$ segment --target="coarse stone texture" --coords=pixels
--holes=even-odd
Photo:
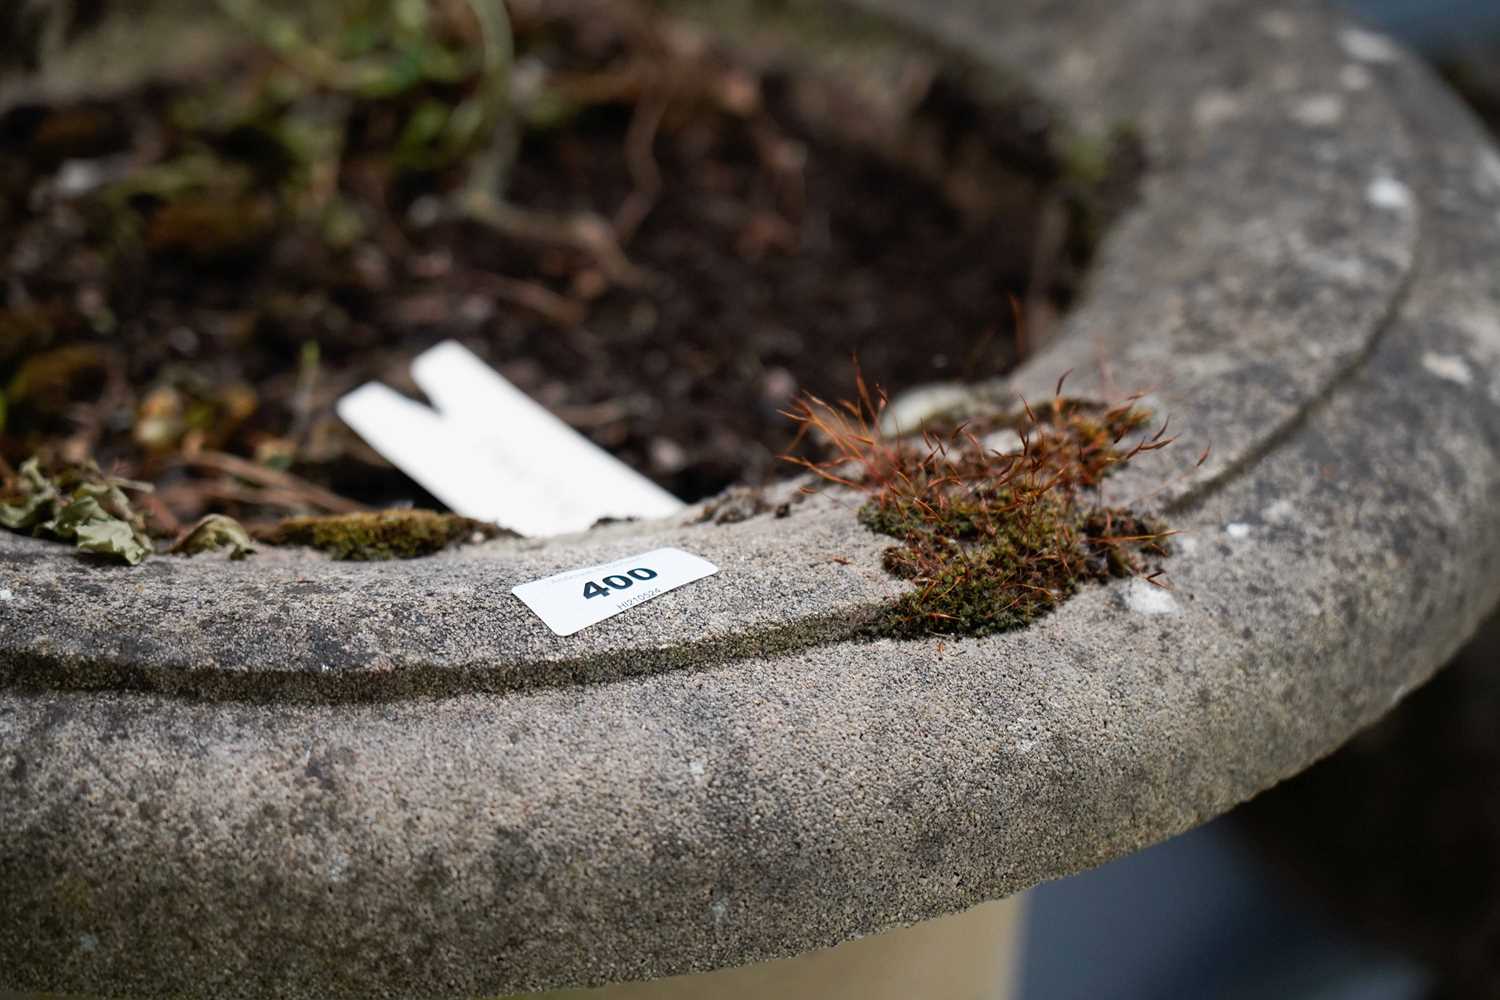
[[[0,537],[0,988],[205,997],[459,997],[654,977],[788,955],[961,908],[1106,861],[1196,825],[1307,766],[1384,713],[1452,653],[1500,596],[1500,271],[1500,169],[1470,116],[1407,55],[1309,5],[1196,0],[861,0],[976,57],[1013,68],[1086,123],[1134,122],[1155,164],[1142,205],[1106,240],[1090,293],[1057,340],[1007,384],[973,387],[975,401],[1043,397],[1067,367],[1074,395],[1148,388],[1185,441],[1111,481],[1114,496],[1156,507],[1185,532],[1169,562],[1171,601],[1148,598],[1132,583],[1090,588],[1026,630],[982,639],[897,642],[849,638],[899,586],[879,568],[882,540],[857,526],[854,498],[830,494],[729,525],[684,518],[543,542],[503,541],[413,562],[352,565],[278,552],[238,564],[161,558],[125,571],[40,541]],[[507,593],[515,583],[671,543],[708,557],[723,571],[564,640],[554,636]]]

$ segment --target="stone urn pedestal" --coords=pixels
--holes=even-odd
[[[670,977],[783,960],[840,944],[878,970],[880,943],[943,955],[965,923],[998,940],[1009,917],[989,903],[1186,831],[1306,767],[1382,716],[1462,644],[1500,595],[1500,280],[1500,159],[1466,112],[1413,58],[1312,3],[861,0],[874,14],[1026,80],[1084,124],[1127,123],[1142,136],[1151,164],[1141,202],[1105,241],[1087,294],[1056,339],[1006,383],[957,387],[944,398],[981,408],[1047,397],[1062,371],[1078,397],[1145,389],[1184,442],[1109,482],[1178,528],[1166,591],[1136,579],[1088,588],[1027,629],[981,638],[867,640],[858,626],[908,586],[881,567],[886,540],[864,529],[838,491],[728,525],[690,515],[543,541],[503,540],[406,563],[352,564],[277,552],[242,563],[160,559],[121,573],[39,540],[0,534],[0,989],[130,997],[476,997],[667,979],[619,996],[679,996]],[[702,555],[720,573],[564,639],[509,595],[515,584],[668,545]],[[776,996],[794,995],[767,966],[734,974]],[[923,991],[925,997],[994,996],[962,984]],[[923,922],[969,912],[930,940]]]

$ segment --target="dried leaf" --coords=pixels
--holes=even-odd
[[[17,499],[0,504],[0,527],[75,543],[78,548],[119,558],[131,565],[137,565],[152,552],[152,548],[128,499],[116,481],[103,476],[92,464],[65,472],[60,478],[72,489],[66,493],[57,480],[42,473],[35,457],[22,465],[10,493]]]
[[[178,541],[170,549],[170,553],[188,556],[228,548],[230,559],[242,559],[256,550],[248,533],[236,519],[223,515],[211,514],[202,518]]]
[[[37,460],[32,457],[21,466],[18,473],[21,496],[13,502],[0,503],[0,526],[16,531],[29,531],[56,516],[58,509],[58,496],[56,488],[40,474]]]
[[[79,548],[100,554],[117,556],[132,566],[140,563],[151,551],[149,544],[129,522],[108,512],[98,498],[88,493],[88,487],[80,487],[75,496],[56,518],[40,526],[42,531],[60,540],[73,540]]]

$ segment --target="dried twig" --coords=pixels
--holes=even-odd
[[[354,513],[368,510],[368,506],[335,493],[290,473],[264,466],[236,456],[219,452],[200,452],[180,456],[179,461],[184,465],[223,473],[272,490],[276,499],[270,501],[236,496],[230,498],[290,507],[309,506],[331,513]]]
[[[662,176],[653,151],[656,135],[667,107],[665,98],[658,96],[641,101],[635,109],[625,139],[625,155],[634,188],[617,210],[613,221],[616,237],[622,243],[630,240],[650,213],[658,198],[662,187]]]
[[[522,208],[485,192],[469,191],[461,201],[460,210],[464,217],[487,226],[503,236],[520,241],[553,245],[573,250],[594,260],[611,281],[624,287],[640,287],[646,283],[646,273],[632,263],[622,249],[610,223],[591,212],[559,215]]]

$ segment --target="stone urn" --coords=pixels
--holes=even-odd
[[[1178,528],[1165,590],[1137,578],[1089,587],[1029,628],[981,638],[868,640],[858,626],[908,586],[882,568],[884,545],[837,490],[730,524],[690,514],[547,540],[502,540],[405,563],[350,564],[280,552],[244,562],[156,559],[125,573],[40,540],[0,536],[0,989],[128,997],[475,997],[622,983],[622,995],[998,996],[1014,895],[1190,829],[1307,767],[1379,718],[1448,658],[1500,597],[1500,281],[1500,158],[1463,107],[1407,53],[1313,4],[1167,0],[859,1],[866,13],[1025,80],[1084,125],[1134,127],[1151,160],[1140,203],[1105,240],[1086,296],[1055,339],[1004,384],[956,386],[900,404],[912,416],[932,399],[981,407],[1047,397],[1062,371],[1079,397],[1145,388],[1185,441],[1108,483]],[[718,574],[560,639],[508,593],[512,585],[669,545],[712,560]]]

